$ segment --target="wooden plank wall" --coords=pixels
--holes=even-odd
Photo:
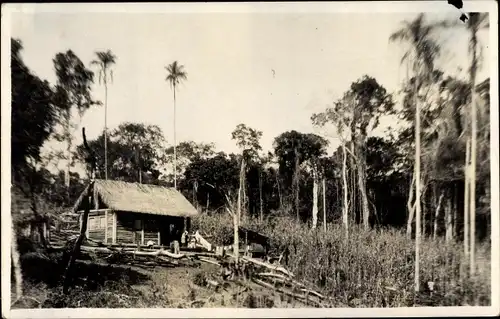
[[[93,230],[90,229],[90,222],[92,217],[102,216],[106,215],[105,211],[95,211],[89,213],[89,222],[87,228],[87,234],[88,238],[94,240],[98,241],[105,242],[105,233],[106,229],[104,228]]]
[[[135,243],[135,237],[134,222],[133,215],[129,213],[123,212],[116,212],[116,244],[125,243],[131,244]]]
[[[113,243],[113,239],[114,221],[114,213],[113,211],[109,211],[107,212],[106,221],[107,219],[106,224],[107,229],[106,232],[106,243],[110,243],[109,244]]]

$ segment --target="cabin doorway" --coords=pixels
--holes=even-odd
[[[138,219],[137,219],[135,220],[134,221],[134,244],[138,244],[142,245],[143,228],[143,224],[142,220]]]

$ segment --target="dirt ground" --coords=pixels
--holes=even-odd
[[[240,307],[253,308],[265,308],[278,307],[282,308],[293,307],[304,307],[305,305],[279,293],[260,286],[249,280],[222,281],[220,275],[220,266],[205,263],[201,263],[198,267],[190,267],[182,266],[171,268],[167,268],[157,267],[152,270],[141,270],[149,275],[151,280],[146,282],[134,285],[132,287],[153,298],[166,298],[171,306],[180,308],[203,307],[223,307],[236,308]],[[216,281],[221,283],[217,288],[206,283],[206,279]]]

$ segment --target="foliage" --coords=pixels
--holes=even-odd
[[[164,152],[165,142],[162,131],[158,126],[127,122],[120,125],[110,133],[110,139],[108,142],[108,154],[109,178],[132,182],[139,182],[139,174],[143,174],[143,183],[157,183],[160,176],[160,167],[164,164],[166,160]],[[96,176],[100,176],[104,171],[104,135],[102,134],[96,139],[88,141],[90,148],[95,152],[99,174]],[[83,144],[77,147],[76,156],[83,161],[87,153]]]
[[[211,157],[215,155],[215,145],[212,143],[197,143],[193,141],[182,141],[176,146],[177,168],[177,174],[182,178],[186,169],[189,165],[191,163],[196,160],[202,160]],[[170,146],[165,150],[166,160],[167,163],[173,163],[174,146]],[[168,180],[173,180],[173,174],[169,174],[164,178]]]
[[[57,86],[60,93],[58,102],[68,110],[70,110],[74,106],[80,116],[93,105],[98,104],[98,102],[94,101],[91,96],[91,86],[94,81],[94,74],[91,70],[87,69],[83,62],[78,58],[72,50],[69,50],[64,53],[57,53],[53,61],[57,79]],[[65,120],[70,121],[67,117]]]
[[[235,129],[232,133],[232,139],[236,141],[237,146],[242,150],[242,154],[249,160],[254,161],[257,159],[262,148],[260,144],[260,139],[262,136],[262,132],[249,127],[244,124],[238,124]]]
[[[285,182],[285,187],[290,187],[295,168],[296,160],[299,166],[312,159],[326,155],[326,147],[329,143],[325,139],[315,134],[307,133],[302,133],[292,130],[281,134],[275,138],[273,146],[274,148],[274,155],[276,156],[279,166],[279,171],[281,176]]]
[[[176,85],[177,86],[182,81],[187,79],[187,74],[185,70],[184,71],[184,66],[179,64],[178,61],[174,61],[166,67],[165,68],[168,74],[167,73],[166,81],[171,85],[175,92]]]
[[[40,160],[40,149],[44,143],[54,131],[54,127],[58,123],[60,112],[65,109],[54,102],[55,96],[54,90],[47,81],[41,79],[32,73],[24,63],[21,56],[22,44],[19,40],[11,39],[11,82],[12,122],[11,145],[11,157],[14,174],[19,172],[21,167],[26,165],[31,162]]]

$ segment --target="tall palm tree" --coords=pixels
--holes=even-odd
[[[477,121],[476,86],[476,77],[479,67],[480,55],[478,51],[480,48],[477,35],[480,29],[489,27],[489,22],[488,15],[483,13],[470,13],[467,28],[470,33],[469,48],[471,59],[471,65],[469,70],[471,93],[471,144],[470,163],[471,167],[470,176],[470,189],[469,189],[470,203],[469,207],[470,211],[470,274],[474,276],[475,268],[475,232],[476,198],[476,170],[477,148]]]
[[[177,174],[176,169],[177,171],[176,144],[176,88],[178,84],[182,81],[187,79],[187,74],[184,69],[184,66],[179,64],[175,61],[169,65],[165,68],[168,73],[166,79],[170,84],[173,91],[174,109],[174,188],[177,189]]]
[[[104,136],[104,144],[105,152],[104,156],[105,160],[105,177],[106,181],[108,178],[107,147],[107,107],[108,85],[108,80],[113,81],[113,71],[110,67],[116,63],[117,58],[110,50],[105,51],[101,51],[95,52],[96,58],[95,60],[91,61],[91,65],[97,65],[99,68],[99,84],[104,83],[105,93],[105,113]]]
[[[418,93],[421,86],[430,79],[434,66],[434,62],[440,52],[440,46],[431,37],[434,31],[440,27],[445,27],[450,24],[446,22],[430,23],[424,22],[424,13],[417,16],[412,22],[404,21],[401,29],[392,34],[389,39],[392,42],[399,42],[409,44],[409,48],[402,58],[401,63],[407,62],[411,64],[415,80],[414,85],[415,113],[415,190],[416,236],[415,282],[415,290],[420,291],[419,265],[420,259],[421,219],[421,185],[420,156],[421,152],[420,131],[420,102],[418,98]]]

